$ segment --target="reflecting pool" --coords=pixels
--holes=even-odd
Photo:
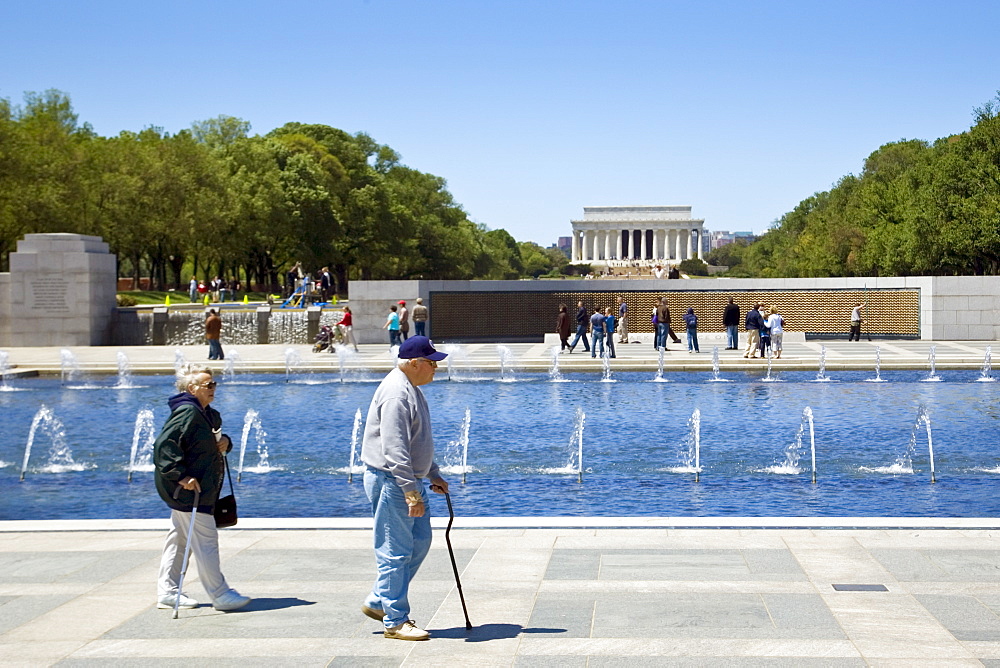
[[[938,382],[925,382],[926,372],[882,371],[880,383],[870,382],[872,373],[828,373],[824,383],[811,372],[778,372],[766,383],[763,374],[723,373],[717,383],[711,373],[666,373],[658,383],[650,373],[586,374],[517,374],[501,383],[495,374],[444,375],[424,389],[431,407],[439,464],[446,466],[457,513],[468,516],[887,516],[978,517],[1000,515],[1000,499],[995,491],[1000,478],[998,383],[975,382],[978,372],[940,370]],[[137,418],[152,419],[157,432],[167,417],[172,377],[133,376],[130,387],[116,387],[117,378],[23,379],[8,382],[0,396],[0,519],[149,518],[166,515],[154,489]],[[230,457],[242,517],[366,517],[369,513],[357,467],[350,469],[352,441],[358,409],[365,415],[380,374],[292,374],[288,376],[230,374],[220,384],[215,404],[236,447]],[[37,425],[23,482],[18,482],[32,426],[43,407],[57,424]],[[932,433],[937,483],[931,484],[929,438]],[[807,407],[813,423],[813,442],[803,424]],[[698,442],[697,482],[692,458],[694,438]],[[812,483],[812,445],[815,449],[816,483]],[[697,410],[697,434],[691,426]]]

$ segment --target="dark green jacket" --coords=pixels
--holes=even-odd
[[[195,493],[179,486],[179,481],[189,476],[198,479],[201,489],[198,505],[200,511],[210,512],[218,498],[222,487],[224,472],[223,455],[219,452],[214,430],[220,430],[222,423],[220,413],[210,406],[203,408],[194,396],[186,392],[172,396],[168,402],[172,411],[154,445],[155,482],[158,493],[170,508],[185,511],[191,511]]]

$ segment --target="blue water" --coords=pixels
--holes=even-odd
[[[424,389],[431,406],[439,463],[460,464],[457,443],[466,407],[471,411],[467,484],[458,473],[448,475],[457,512],[469,516],[848,516],[982,517],[1000,515],[999,383],[976,383],[977,371],[943,371],[943,382],[921,382],[927,372],[887,372],[882,383],[867,382],[873,372],[829,373],[834,382],[814,383],[815,372],[782,372],[778,382],[764,382],[761,375],[722,374],[729,382],[715,383],[707,373],[667,373],[667,382],[653,382],[650,373],[619,373],[613,383],[601,382],[599,374],[565,374],[568,382],[554,383],[544,374],[516,374],[516,382],[497,382],[495,376],[448,382],[444,374]],[[126,480],[136,412],[147,407],[154,411],[157,431],[169,414],[164,400],[172,393],[172,378],[136,376],[132,389],[112,389],[115,378],[94,378],[63,387],[57,379],[21,379],[0,394],[0,519],[151,518],[166,514],[148,471],[135,473],[131,485]],[[358,475],[346,480],[355,410],[366,412],[378,376],[359,374],[342,384],[338,376],[317,374],[241,376],[220,384],[215,403],[238,450],[246,411],[256,409],[265,432],[269,469],[261,470],[252,432],[242,482],[236,485],[242,517],[362,517],[370,515]],[[73,460],[86,470],[47,473],[51,440],[37,435],[24,483],[17,480],[32,418],[44,403],[62,423]],[[795,441],[807,405],[814,413],[818,482],[811,483],[808,432],[798,474],[780,474],[768,471],[785,460],[785,448]],[[938,482],[931,485],[926,431],[916,433],[911,473],[885,472],[906,453],[920,407],[930,416]],[[701,481],[691,473],[672,472],[689,441],[689,418],[696,407],[701,413]],[[571,439],[578,409],[585,412],[583,482],[578,482]],[[238,457],[235,449],[229,458],[235,476]]]

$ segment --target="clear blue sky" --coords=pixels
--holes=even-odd
[[[351,132],[363,131],[398,151],[408,166],[447,178],[451,192],[474,220],[546,246],[570,232],[570,221],[591,205],[690,205],[710,230],[762,230],[813,192],[827,189],[846,173],[858,173],[866,156],[883,144],[905,138],[931,140],[968,129],[973,111],[1000,90],[1000,1],[733,2],[480,0],[407,0],[143,2],[4,0],[0,33],[0,96],[20,104],[24,91],[54,88],[70,94],[79,117],[105,136],[153,125],[175,132],[222,113],[243,118],[261,135],[289,121],[327,124]]]

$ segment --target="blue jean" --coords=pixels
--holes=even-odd
[[[397,346],[401,345],[400,334],[400,330],[389,329],[389,343],[390,347]]]
[[[728,325],[727,328],[727,347],[731,349],[739,349],[738,340],[738,325]]]
[[[697,329],[688,327],[687,330],[687,336],[688,350],[691,351],[692,349],[696,352],[700,352],[698,342],[697,333]]]
[[[615,345],[614,340],[614,332],[607,332],[605,338],[607,345],[609,353],[609,357],[614,358],[616,357]]]
[[[590,348],[586,333],[586,325],[582,324],[577,326],[576,336],[570,344],[571,349],[575,347],[578,341],[582,340],[585,352],[590,350]]]
[[[666,323],[657,323],[656,327],[655,344],[655,348],[658,349],[662,347],[665,349],[668,330],[668,327]]]
[[[414,321],[415,331],[415,336],[426,336],[425,332],[426,322],[424,321]]]
[[[591,348],[592,358],[597,356],[599,354],[602,358],[604,355],[604,331],[594,331],[592,334],[592,346]],[[598,347],[600,347],[600,351],[598,354]]]
[[[208,360],[220,360],[224,359],[224,355],[220,339],[208,339],[209,351]]]
[[[429,511],[421,518],[409,518],[404,493],[391,474],[368,467],[364,474],[364,489],[371,503],[374,520],[374,545],[378,574],[371,592],[365,599],[365,606],[387,613],[383,621],[386,628],[398,626],[409,619],[408,587],[430,549],[432,538]],[[421,486],[425,511],[429,509],[425,489]]]

